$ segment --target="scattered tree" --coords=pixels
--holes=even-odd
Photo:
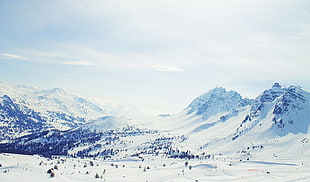
[[[54,178],[55,177],[55,173],[52,171],[50,175],[51,178]]]
[[[189,166],[188,165],[188,161],[185,162],[185,167]]]
[[[50,175],[51,178],[55,177],[55,174],[53,170],[55,169],[52,168],[47,170],[47,174],[51,174]]]
[[[47,172],[49,174],[51,174],[53,170],[52,168],[50,169],[48,169]]]
[[[54,165],[54,169],[57,170],[58,170],[58,165]]]

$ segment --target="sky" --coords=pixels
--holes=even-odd
[[[51,1],[33,0],[0,0],[0,81],[11,84],[26,84],[48,89],[60,87],[68,91],[89,97],[97,97],[121,103],[130,103],[146,114],[173,113],[181,111],[196,97],[212,88],[221,86],[239,92],[243,97],[254,98],[263,91],[271,87],[274,82],[278,82],[285,86],[298,85],[310,89],[310,1],[306,0],[196,0],[94,0],[55,0]]]

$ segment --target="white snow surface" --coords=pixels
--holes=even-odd
[[[128,119],[124,117],[106,116],[104,117],[98,118],[97,120],[90,122],[87,123],[79,128],[86,130],[89,130],[93,132],[96,131],[102,131],[115,129],[119,128],[123,128],[129,126],[128,121],[130,119]]]
[[[12,154],[0,154],[0,181],[101,181],[176,181],[289,181],[310,181],[310,136],[309,132],[310,122],[310,93],[301,87],[292,86],[287,88],[277,84],[266,91],[249,104],[239,104],[244,103],[240,95],[233,92],[228,93],[221,89],[213,93],[214,100],[210,99],[212,94],[202,96],[195,100],[201,104],[194,104],[195,111],[203,105],[202,98],[209,103],[205,109],[212,109],[203,114],[197,114],[197,112],[191,112],[189,108],[177,114],[164,117],[158,116],[136,118],[133,120],[122,117],[111,116],[103,117],[79,127],[91,131],[100,131],[131,126],[160,130],[160,133],[138,136],[131,136],[123,139],[133,142],[117,145],[118,149],[125,145],[131,153],[136,151],[140,144],[152,141],[160,136],[185,136],[187,140],[173,143],[173,147],[183,151],[189,150],[197,156],[203,153],[210,154],[210,158],[188,160],[188,166],[184,166],[186,159],[175,159],[152,155],[140,155],[144,160],[129,155],[125,151],[118,154],[117,158],[105,160],[100,159],[60,158],[66,161],[58,163],[58,159],[48,159],[43,157]],[[49,169],[53,168],[56,163],[59,168],[54,170],[56,176],[52,178],[45,172]],[[226,98],[233,98],[231,102],[225,103]],[[58,94],[58,89],[47,95]],[[219,100],[222,107],[213,102]],[[97,172],[100,179],[94,179]],[[94,162],[94,166],[90,166],[90,161]],[[34,88],[22,88],[33,90]],[[11,92],[10,88],[6,88]]]
[[[38,112],[42,112],[43,113],[47,111],[61,112],[67,114],[71,116],[84,117],[91,119],[95,119],[101,116],[106,115],[106,111],[92,103],[84,99],[66,91],[60,88],[56,88],[48,90],[43,90],[36,87],[31,86],[21,85],[14,86],[4,83],[0,83],[0,95],[7,95],[12,98],[20,104],[27,106],[33,109]]]
[[[258,159],[249,161],[243,161],[237,160],[229,156],[219,156],[213,159],[205,160],[192,160],[188,161],[188,166],[185,166],[185,160],[150,157],[144,161],[140,161],[134,158],[129,158],[128,160],[112,161],[61,157],[58,159],[49,159],[38,156],[30,156],[14,154],[0,154],[0,162],[2,166],[0,169],[0,181],[11,182],[27,182],[38,181],[69,182],[92,181],[129,182],[143,182],[147,181],[160,182],[195,182],[196,180],[200,182],[213,181],[282,181],[289,182],[300,181],[305,182],[310,180],[310,156],[306,155],[300,156],[299,154],[286,156],[272,157],[268,155],[262,159]],[[51,178],[47,171],[52,168],[55,168],[55,164],[58,168],[53,170],[55,176]],[[94,164],[91,166],[90,160]],[[99,178],[95,178],[97,173]]]

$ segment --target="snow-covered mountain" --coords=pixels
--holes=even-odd
[[[248,114],[237,129],[234,139],[240,136],[245,132],[249,132],[254,127],[258,125],[261,127],[267,127],[268,133],[277,135],[278,136],[283,136],[289,133],[297,134],[300,133],[307,133],[310,125],[310,93],[304,89],[298,86],[291,86],[288,88],[283,87],[279,84],[275,83],[272,88],[265,91],[259,96],[255,99],[251,107],[250,113]]]
[[[31,86],[19,85],[15,86],[7,85],[9,84],[0,83],[0,95],[7,95],[14,99],[17,103],[21,105],[25,105],[32,108],[38,112],[44,112],[49,111],[61,113],[65,113],[66,115],[73,116],[82,117],[91,119],[95,119],[101,116],[107,112],[105,109],[99,107],[91,102],[84,99],[66,91],[60,88],[56,88],[48,90],[44,90]]]
[[[270,156],[273,151],[273,153],[289,155],[289,151],[296,150],[302,153],[310,153],[310,145],[303,142],[310,141],[309,131],[310,123],[310,93],[306,90],[298,86],[291,86],[287,88],[275,83],[271,89],[266,90],[249,104],[242,105],[234,104],[229,110],[224,107],[232,102],[227,102],[220,98],[220,105],[214,104],[218,109],[214,112],[208,115],[207,119],[201,119],[201,113],[208,112],[209,104],[215,98],[219,98],[223,92],[217,92],[216,96],[212,90],[214,96],[201,103],[207,103],[208,107],[202,112],[190,113],[184,112],[170,118],[173,123],[170,126],[189,138],[178,147],[183,148],[188,148],[194,153],[202,153],[208,151],[217,154],[238,154],[238,156],[247,155],[247,158],[251,158],[265,154]],[[174,127],[180,125],[185,127]],[[200,100],[200,97],[194,101]],[[184,120],[181,118],[188,118]],[[169,127],[167,124],[165,127]]]
[[[36,154],[48,157],[48,159],[36,156],[32,158],[17,155],[12,158],[7,154],[0,156],[6,163],[17,163],[17,166],[0,167],[0,171],[7,174],[0,177],[6,181],[10,180],[14,175],[29,168],[38,173],[40,179],[45,180],[44,168],[47,164],[56,165],[52,169],[58,181],[77,179],[95,180],[99,177],[117,181],[127,180],[132,181],[139,181],[142,175],[146,181],[152,176],[152,181],[169,181],[174,178],[183,181],[251,181],[255,180],[286,181],[306,181],[310,179],[309,172],[310,160],[310,92],[299,86],[284,87],[277,83],[252,100],[243,97],[235,91],[227,91],[223,88],[216,88],[196,98],[186,109],[175,115],[156,116],[131,119],[114,115],[108,114],[88,101],[79,99],[61,89],[43,90],[31,87],[2,87],[0,99],[0,120],[1,134],[0,153]],[[28,158],[25,166],[21,167],[19,161],[15,162],[14,158]],[[71,123],[65,131],[57,127],[53,123],[62,125]],[[47,113],[63,113],[55,116],[55,121]],[[36,166],[29,166],[29,160],[37,162]],[[102,171],[103,165],[111,174],[106,175],[107,170]],[[59,158],[64,156],[72,158],[69,160]],[[8,169],[12,171],[12,175],[7,175]],[[118,179],[115,174],[122,174]],[[90,172],[96,170],[96,175]],[[102,116],[96,118],[97,114]]]
[[[76,127],[103,116],[109,115],[109,112],[104,108],[102,108],[85,99],[70,93],[60,88],[56,88],[49,90],[43,90],[35,87],[18,85],[19,86],[13,86],[8,84],[0,83],[0,125],[1,129],[0,136],[0,140],[9,139],[49,129],[55,129],[63,131]]]
[[[214,156],[228,155],[238,158],[254,158],[272,153],[282,154],[295,148],[303,153],[310,152],[309,138],[310,114],[310,92],[298,86],[291,86],[287,88],[275,83],[272,88],[265,91],[256,98],[252,100],[243,97],[235,91],[227,91],[223,88],[216,88],[197,98],[183,111],[177,114],[164,117],[144,117],[145,124],[137,125],[132,123],[140,123],[127,118],[115,116],[104,116],[75,127],[67,131],[51,130],[29,134],[19,138],[14,139],[9,142],[3,142],[0,146],[2,152],[12,152],[48,155],[63,155],[96,157],[120,159],[131,157],[143,158],[147,155],[176,158],[190,158],[205,159]],[[6,108],[15,108],[14,102],[4,95],[1,102],[5,103],[1,112],[6,113]],[[31,119],[27,123],[43,123],[47,120]],[[30,112],[27,116],[31,118],[36,115],[36,111]],[[56,92],[64,92],[56,89]],[[46,129],[43,124],[42,130]]]
[[[3,95],[0,99],[0,141],[15,138],[23,135],[30,134],[36,132],[42,131],[49,128],[49,127],[45,120],[41,117],[39,113],[36,112],[30,108],[23,106],[22,108],[12,100],[9,96],[5,95]]]
[[[129,126],[128,120],[130,119],[123,117],[108,116],[104,116],[106,117],[101,117],[94,121],[87,123],[78,128],[85,130],[88,130],[93,132],[100,131],[111,130],[119,128],[124,128]]]
[[[246,98],[242,98],[242,96],[238,93],[234,91],[226,91],[226,89],[221,87],[212,90],[204,94],[193,100],[191,104],[186,108],[188,114],[193,113],[204,116],[203,117],[203,119],[207,119],[210,117],[219,113],[232,112],[237,109],[251,104],[251,100]]]

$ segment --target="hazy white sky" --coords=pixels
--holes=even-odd
[[[30,84],[45,88],[61,87],[72,92],[87,96],[95,96],[135,105],[141,110],[151,114],[177,112],[186,107],[195,97],[217,86],[221,86],[238,91],[244,96],[252,98],[277,81],[287,86],[292,84],[310,88],[310,1],[304,0],[195,0],[188,1],[182,0],[57,0],[50,1],[34,0],[0,0],[0,81],[15,84]]]

